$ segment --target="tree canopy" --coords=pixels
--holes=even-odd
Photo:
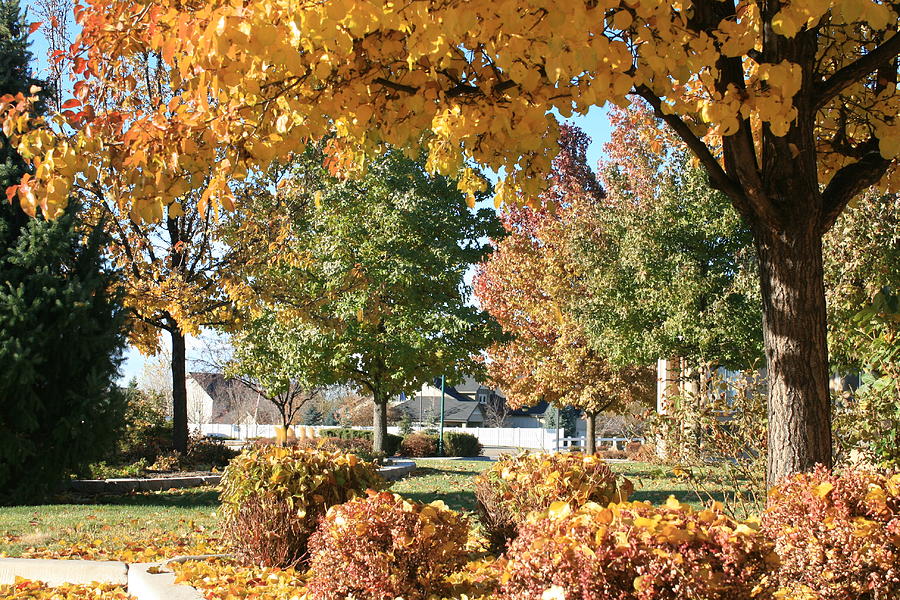
[[[37,169],[9,190],[28,210],[59,214],[75,181],[97,181],[142,218],[156,218],[189,189],[202,189],[201,204],[233,205],[230,181],[271,165],[312,140],[336,133],[328,152],[342,172],[361,171],[364,156],[391,145],[417,151],[427,145],[428,170],[458,177],[460,189],[472,195],[486,186],[467,159],[506,173],[496,190],[497,202],[537,197],[556,151],[557,113],[564,117],[609,102],[625,106],[631,95],[643,98],[688,147],[706,171],[712,186],[726,194],[751,230],[759,260],[765,348],[770,377],[769,411],[782,417],[770,422],[769,479],[831,461],[826,324],[821,239],[854,196],[871,185],[898,190],[900,143],[897,24],[900,6],[887,0],[647,0],[590,0],[575,2],[425,0],[403,3],[374,0],[205,2],[118,0],[78,6],[82,36],[66,58],[75,74],[74,97],[63,104],[63,113],[44,120],[30,118],[25,94],[3,99],[4,131]],[[131,59],[150,54],[169,72],[172,98],[148,108],[130,99],[139,84]]]
[[[233,215],[230,238],[241,258],[242,268],[228,288],[250,314],[281,320],[285,338],[277,343],[299,358],[297,378],[312,384],[351,384],[373,398],[375,403],[376,432],[384,433],[387,401],[403,392],[410,392],[442,373],[453,379],[474,371],[476,355],[495,337],[498,328],[484,312],[469,304],[464,274],[491,250],[485,237],[499,235],[500,228],[492,210],[471,211],[453,181],[428,175],[420,164],[395,151],[368,163],[362,179],[342,180],[329,174],[319,153],[312,149],[272,175],[278,180],[240,198],[240,210]]]

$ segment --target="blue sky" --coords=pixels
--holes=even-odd
[[[605,108],[592,108],[586,116],[575,116],[567,121],[578,126],[588,134],[592,140],[588,150],[589,165],[596,166],[598,160],[604,156],[603,147],[610,137],[610,128]],[[134,377],[139,377],[144,363],[144,358],[135,348],[130,348],[126,351],[122,368],[121,380],[124,384]],[[32,36],[32,51],[38,64],[39,73],[46,69],[47,59],[47,44],[39,31]],[[28,21],[39,21],[34,8],[29,8],[32,3],[27,0],[22,4],[29,12]],[[192,353],[192,348],[196,353],[202,344],[199,340],[193,340],[188,343],[189,358]]]

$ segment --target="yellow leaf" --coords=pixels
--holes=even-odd
[[[552,518],[563,518],[571,514],[571,507],[567,502],[557,501],[551,504],[548,510],[548,516]]]
[[[834,486],[829,482],[822,482],[813,489],[813,493],[820,498],[824,498],[833,490]]]

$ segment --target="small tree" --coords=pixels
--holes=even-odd
[[[511,410],[505,398],[500,397],[496,395],[492,395],[484,405],[485,417],[484,424],[488,427],[495,427],[499,428],[504,427]]]
[[[269,197],[265,188],[243,198],[229,237],[243,257],[242,277],[232,287],[237,298],[250,309],[273,315],[268,329],[282,331],[286,341],[275,344],[299,356],[302,367],[291,372],[312,383],[351,385],[372,401],[375,451],[383,451],[390,400],[441,374],[459,376],[476,368],[473,357],[495,337],[498,328],[485,313],[467,303],[465,271],[491,251],[482,238],[500,233],[492,210],[471,211],[453,181],[427,175],[422,165],[395,151],[368,164],[366,177],[357,181],[335,178],[322,167],[322,154],[311,150],[278,173],[277,197]],[[265,366],[265,355],[255,362]]]
[[[271,403],[278,411],[282,427],[286,428],[295,424],[302,410],[312,408],[322,395],[322,388],[309,382],[323,378],[319,375],[318,354],[305,352],[306,347],[296,344],[293,336],[280,325],[272,313],[266,313],[246,325],[233,339],[233,355],[226,368],[226,374],[237,379]]]

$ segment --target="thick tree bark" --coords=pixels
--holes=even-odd
[[[171,366],[172,378],[173,413],[173,428],[172,433],[174,450],[186,453],[188,440],[187,403],[186,378],[186,347],[184,333],[176,326],[170,331],[172,344]]]
[[[597,414],[593,412],[585,412],[586,429],[585,444],[584,452],[587,454],[594,454],[596,451],[596,420]]]
[[[812,469],[817,463],[832,466],[832,451],[828,356],[826,337],[826,314],[821,233],[809,220],[793,224],[780,232],[765,228],[756,228],[756,243],[760,266],[764,335],[768,372],[768,415],[769,419],[767,480],[771,486],[787,475]]]
[[[376,392],[373,395],[374,401],[373,438],[373,451],[376,452],[386,453],[387,421],[387,399]]]

